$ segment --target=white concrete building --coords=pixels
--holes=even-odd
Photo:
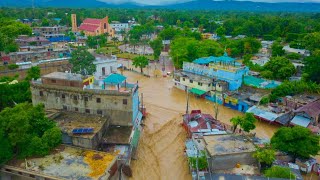
[[[310,56],[310,52],[308,50],[304,49],[298,49],[292,48],[288,45],[286,46],[285,47],[284,45],[283,50],[285,50],[286,53],[295,53],[305,56]]]
[[[117,71],[117,65],[118,67],[117,61],[117,57],[114,55],[110,55],[112,56],[96,56],[96,60],[93,62],[96,66],[96,72],[94,73],[95,79],[102,79],[106,77],[107,76],[112,73],[116,73]]]

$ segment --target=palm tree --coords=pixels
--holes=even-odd
[[[118,42],[120,40],[116,37],[112,37],[111,39],[113,42],[115,46],[116,42]]]
[[[123,28],[120,32],[122,41],[124,40],[126,35],[126,32]]]

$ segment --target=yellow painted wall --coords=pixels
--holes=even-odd
[[[194,83],[190,83],[190,80],[188,78],[184,78],[186,80],[184,81],[183,81],[183,77],[180,77],[180,83],[184,85],[192,88],[196,88],[207,92],[208,91],[213,90],[214,88],[211,83],[209,87],[208,84],[204,84],[203,82],[202,86],[198,85],[198,82],[194,81],[192,82]]]

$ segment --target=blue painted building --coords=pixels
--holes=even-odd
[[[213,79],[220,80],[228,82],[228,90],[232,91],[236,90],[240,88],[243,82],[243,76],[247,74],[249,70],[249,68],[235,61],[235,59],[230,57],[225,53],[224,55],[219,57],[215,57],[211,56],[212,57],[202,58],[196,59],[193,63],[185,62],[183,64],[183,71],[189,72],[192,73],[209,77]]]

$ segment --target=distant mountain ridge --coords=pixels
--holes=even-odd
[[[266,11],[277,12],[281,11],[288,12],[320,12],[320,3],[298,3],[294,2],[280,3],[250,2],[252,1],[234,1],[230,0],[224,1],[202,0],[198,0],[189,2],[155,6],[132,3],[114,4],[110,4],[102,2],[95,0],[34,0],[34,7],[57,7],[80,8],[101,8],[105,7],[114,8],[145,8],[170,9],[193,10],[222,10],[245,11]],[[0,6],[5,7],[32,7],[32,0],[0,0]]]

